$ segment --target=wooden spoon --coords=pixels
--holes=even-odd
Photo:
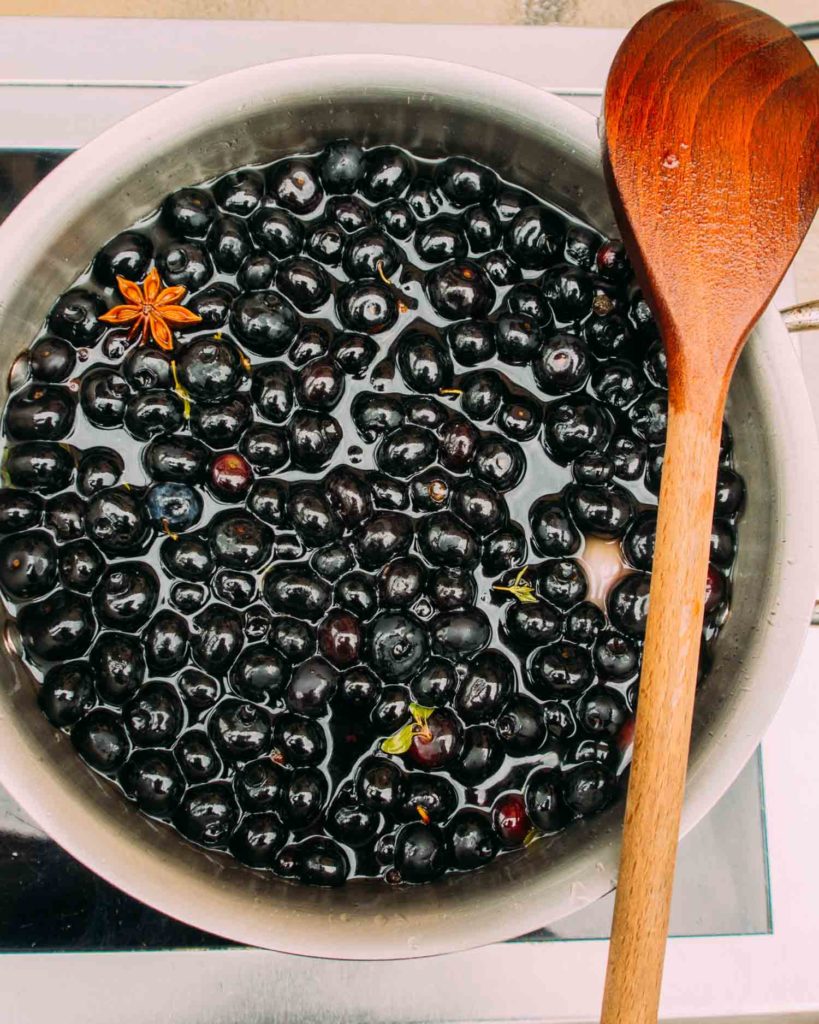
[[[604,114],[604,156],[611,195],[621,232],[645,295],[657,318],[668,358],[668,424],[641,687],[603,1009],[602,1024],[656,1021],[695,691],[723,410],[732,370],[748,334],[792,260],[819,205],[819,68],[805,46],[785,27],[761,12],[730,0],[681,0],[656,8],[635,25],[617,53],[607,83]]]

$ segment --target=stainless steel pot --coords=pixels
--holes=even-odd
[[[420,59],[355,55],[301,59],[247,69],[187,89],[130,117],[66,160],[27,198],[0,229],[0,375],[4,382],[12,359],[32,338],[55,296],[70,283],[104,241],[156,206],[166,192],[245,163],[262,162],[297,150],[316,150],[328,139],[348,135],[370,144],[391,142],[431,157],[460,152],[488,163],[510,178],[554,199],[607,232],[614,230],[601,172],[594,118],[530,86],[474,69]],[[306,888],[253,872],[222,856],[194,848],[168,829],[145,818],[79,761],[66,737],[51,728],[36,707],[33,680],[17,658],[8,630],[0,696],[0,779],[51,836],[88,867],[138,899],[194,926],[240,942],[302,954],[338,958],[402,958],[457,950],[516,936],[560,918],[608,891],[615,884],[620,816],[618,808],[474,873],[407,890],[364,881],[334,891]],[[750,756],[777,708],[798,657],[811,616],[816,581],[815,497],[817,454],[813,420],[798,362],[778,313],[768,310],[739,362],[728,408],[740,467],[748,482],[749,500],[742,527],[733,612],[723,634],[713,671],[698,700],[683,825],[686,832],[711,808]]]

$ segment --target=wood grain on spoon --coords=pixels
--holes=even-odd
[[[668,357],[669,416],[641,687],[602,1020],[606,1024],[656,1021],[694,700],[723,409],[733,367],[748,334],[792,260],[819,204],[819,69],[805,46],[778,22],[752,8],[725,0],[680,0],[653,10],[632,29],[615,58],[605,94],[604,159],[618,222],[640,282],[657,319]]]

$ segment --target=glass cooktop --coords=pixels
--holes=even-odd
[[[218,948],[228,943],[189,927],[148,908],[113,888],[73,859],[49,839],[0,786],[0,952],[149,950],[187,948]],[[716,807],[681,843],[671,922],[671,934],[691,936],[769,933],[772,929],[761,755],[757,753]],[[42,150],[0,150],[0,222],[30,189],[67,155],[64,151]],[[613,893],[547,929],[522,937],[519,941],[550,941],[600,938],[609,935]]]

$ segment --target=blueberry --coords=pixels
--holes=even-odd
[[[456,481],[444,471],[433,466],[414,477],[410,482],[409,493],[412,507],[415,511],[432,512],[449,507],[451,498],[456,486]]]
[[[318,173],[325,190],[328,194],[350,193],[355,191],[364,172],[364,154],[360,146],[347,139],[331,142],[326,146],[318,160]]]
[[[425,285],[429,299],[438,314],[447,320],[459,320],[484,317],[491,310],[495,297],[494,287],[484,271],[478,264],[468,260],[461,259],[449,261],[438,266],[427,275]]]
[[[243,809],[250,811],[266,811],[275,809],[283,792],[286,779],[283,769],[266,758],[244,764],[237,772],[235,778],[235,787],[238,800]]]
[[[302,716],[286,714],[276,716],[275,722],[274,741],[283,753],[286,763],[298,767],[319,764],[326,756],[326,736],[324,728],[316,721]]]
[[[285,352],[295,336],[299,326],[299,318],[293,306],[284,298],[272,292],[255,292],[240,295],[233,304],[230,319],[231,328],[236,335],[251,352],[267,357],[278,356]]]
[[[464,376],[460,382],[461,392],[461,402],[464,412],[473,420],[481,421],[491,419],[495,414],[505,396],[506,391],[504,383],[498,373],[492,370],[475,371]]]
[[[600,246],[597,252],[596,258],[598,273],[607,279],[619,283],[625,281],[631,273],[631,267],[623,244],[618,240],[606,240]]]
[[[295,366],[302,366],[311,361],[319,358],[328,354],[330,346],[330,336],[328,330],[313,322],[308,322],[300,328],[288,350],[289,359]]]
[[[264,194],[264,179],[260,173],[250,168],[230,172],[217,180],[212,187],[213,196],[221,209],[228,213],[243,216],[249,216],[258,206]]]
[[[717,477],[715,510],[714,515],[726,518],[737,516],[742,512],[745,500],[745,488],[743,478],[732,469],[727,467],[720,467]]]
[[[194,630],[191,645],[194,662],[207,672],[218,674],[230,667],[244,643],[241,618],[237,612],[223,604],[212,604],[203,609],[194,620]]]
[[[142,687],[139,691],[126,705],[123,711],[123,719],[133,744],[140,747],[168,747],[174,742],[183,726],[184,718],[184,709],[176,690],[169,684],[161,682],[151,682]]]
[[[366,481],[361,474],[347,467],[336,467],[328,474],[324,481],[324,489],[333,512],[345,527],[352,527],[357,525],[370,514],[372,507],[370,490]]]
[[[399,309],[393,292],[380,282],[372,280],[364,280],[343,286],[336,295],[336,309],[340,320],[347,329],[368,334],[375,334],[389,329],[397,321]]]
[[[123,378],[110,367],[97,367],[83,374],[80,393],[80,404],[86,417],[94,426],[102,428],[112,428],[122,424],[128,400],[131,394],[129,386]]]
[[[319,358],[309,363],[300,370],[296,382],[296,393],[301,406],[328,411],[336,406],[343,395],[345,383],[343,374],[340,369],[332,360]]]
[[[565,635],[566,639],[579,644],[590,644],[604,627],[606,622],[606,616],[597,605],[587,601],[581,601],[567,613],[565,625]]]
[[[133,231],[125,231],[115,236],[99,250],[93,261],[93,275],[103,286],[114,287],[118,276],[130,281],[141,281],[147,273],[153,253],[152,243],[146,235]]]
[[[496,287],[505,287],[517,284],[522,281],[522,274],[520,269],[509,254],[499,250],[495,250],[486,254],[480,261],[481,266],[489,279]]]
[[[551,309],[546,300],[544,293],[532,283],[527,281],[517,284],[509,290],[505,298],[505,306],[512,315],[521,316],[533,321],[543,329],[552,323]]]
[[[314,573],[304,566],[290,565],[274,565],[264,578],[264,592],[266,600],[274,611],[293,614],[314,621],[320,618],[329,607],[331,598],[331,588]]]
[[[233,833],[230,840],[230,850],[239,861],[253,868],[273,868],[276,861],[276,856],[286,841],[287,833],[276,817],[271,814],[261,813],[246,815]]]
[[[563,799],[560,773],[550,769],[541,768],[532,772],[527,780],[524,796],[527,814],[532,822],[541,832],[551,833],[561,830],[567,823],[569,817]]]
[[[667,389],[668,385],[667,366],[667,360],[663,342],[659,339],[650,345],[643,359],[642,366],[643,371],[650,384],[657,388]]]
[[[168,196],[161,207],[161,217],[172,234],[186,238],[203,238],[216,215],[215,203],[209,193],[199,188],[182,188]]]
[[[593,313],[586,321],[583,327],[583,335],[592,353],[602,360],[608,359],[626,349],[630,336],[628,326],[622,318],[614,313],[609,312],[601,315]]]
[[[310,228],[305,240],[304,247],[306,254],[317,262],[327,266],[338,266],[341,261],[345,238],[343,230],[337,224],[320,222],[315,224]]]
[[[545,450],[556,461],[563,465],[589,450],[601,450],[607,445],[611,431],[611,419],[600,405],[584,396],[571,396],[546,405],[542,439]]]
[[[61,584],[66,588],[84,593],[90,592],[96,584],[105,566],[104,555],[88,540],[76,540],[63,546],[59,553],[58,563]]]
[[[465,473],[471,464],[479,441],[479,435],[475,426],[467,419],[457,416],[452,418],[441,429],[439,433],[439,460],[444,467],[454,473]]]
[[[413,522],[409,517],[398,512],[385,511],[376,513],[367,520],[357,532],[354,538],[354,546],[359,563],[364,569],[376,569],[395,558],[407,554],[413,539]]]
[[[498,411],[496,422],[498,426],[507,437],[517,441],[524,441],[529,440],[536,436],[541,426],[541,406],[533,400],[524,396],[508,396],[502,403]]]
[[[584,599],[588,586],[585,573],[580,563],[572,558],[559,558],[549,560],[537,568],[537,589],[539,594],[553,605],[562,609],[568,609]]]
[[[414,243],[416,252],[421,260],[430,264],[439,264],[449,260],[461,259],[466,256],[468,249],[466,239],[457,220],[447,216],[440,216],[416,228]]]
[[[650,577],[642,573],[632,573],[620,580],[609,593],[607,602],[610,621],[615,628],[626,634],[640,639],[644,636],[648,613]]]
[[[490,535],[483,543],[481,554],[481,566],[485,575],[492,577],[519,566],[526,561],[528,547],[526,537],[522,528],[515,522]]]
[[[323,578],[328,581],[333,582],[354,568],[355,560],[349,545],[341,541],[321,548],[314,553],[310,562],[311,567]]]
[[[480,867],[490,862],[497,855],[498,843],[487,816],[477,811],[467,809],[459,812],[452,819],[447,829],[447,842],[450,859],[454,867],[463,870],[469,870]]]
[[[342,431],[337,421],[332,417],[324,413],[301,410],[297,410],[291,417],[287,427],[291,459],[294,467],[310,472],[315,472],[326,466],[332,457],[342,438]]]
[[[383,146],[368,151],[365,155],[363,177],[360,183],[360,190],[366,199],[376,203],[389,199],[400,197],[406,190],[413,175],[413,162],[406,153],[394,147]]]
[[[736,553],[737,538],[735,529],[729,521],[715,519],[712,525],[710,548],[710,562],[718,568],[729,569],[733,563]]]
[[[659,390],[649,390],[629,409],[629,417],[633,431],[650,445],[664,444],[667,424],[668,401],[666,393]]]
[[[537,697],[573,695],[583,692],[592,681],[594,673],[588,653],[583,647],[563,641],[537,649],[531,657],[528,668],[528,686]]]
[[[607,631],[599,634],[596,639],[593,651],[593,660],[599,675],[614,679],[627,678],[633,676],[639,667],[640,657],[640,652],[635,642],[613,631]]]
[[[593,763],[586,763],[574,768],[563,776],[563,800],[571,812],[585,817],[596,813],[612,802],[617,790],[616,780],[613,774],[601,765]]]
[[[487,322],[472,320],[466,320],[446,327],[446,338],[454,356],[460,363],[466,366],[474,366],[479,363],[487,361],[495,355],[496,347],[493,326]]]
[[[125,793],[134,799],[141,811],[156,817],[165,818],[171,815],[182,798],[185,787],[185,782],[171,754],[161,750],[139,750],[134,752],[122,768],[119,778]]]
[[[629,434],[621,434],[612,438],[609,447],[609,453],[614,466],[614,475],[620,479],[629,481],[636,480],[643,476],[646,464],[647,450],[645,444]]]
[[[80,755],[92,768],[105,773],[112,773],[118,770],[126,760],[130,749],[127,735],[118,715],[110,711],[98,708],[91,711],[78,721],[74,726],[71,733],[72,742]]]
[[[173,818],[174,823],[181,833],[189,839],[205,847],[225,847],[233,830],[239,815],[239,810],[229,782],[212,782],[189,788],[185,794]]]
[[[238,218],[231,216],[221,216],[215,220],[208,234],[207,245],[216,268],[224,274],[235,274],[253,252],[252,244],[246,223]]]
[[[588,270],[594,265],[600,242],[600,237],[596,233],[581,225],[573,224],[567,228],[564,252],[564,256],[569,262]]]
[[[588,350],[582,339],[573,334],[557,333],[548,338],[536,356],[532,365],[533,374],[541,390],[548,395],[558,395],[576,391],[584,387],[588,379],[590,369]]]
[[[273,165],[267,173],[267,181],[269,193],[280,206],[297,214],[311,213],[320,203],[323,197],[323,189],[312,166],[308,161],[296,158],[281,161]]]
[[[547,271],[542,280],[541,285],[557,321],[565,323],[581,320],[591,312],[594,294],[593,279],[586,271],[577,267],[565,266],[558,266]]]
[[[470,247],[473,253],[484,253],[496,248],[501,239],[502,231],[499,218],[492,208],[481,206],[474,206],[464,211],[461,220],[463,230]]]
[[[394,395],[382,395],[369,392],[360,392],[354,398],[351,409],[352,419],[360,435],[370,443],[381,435],[392,431],[402,425],[404,417],[403,405],[399,397]]]
[[[189,634],[186,620],[170,609],[162,609],[154,617],[141,634],[148,668],[153,673],[168,675],[183,667],[188,660],[188,644]]]
[[[143,449],[142,456],[145,469],[152,480],[190,484],[199,483],[204,480],[208,459],[208,451],[201,442],[184,435],[177,434],[156,436]]]
[[[276,284],[279,292],[299,310],[306,312],[316,312],[329,298],[331,293],[330,278],[321,265],[303,257],[294,257],[279,264],[276,273]]]
[[[33,383],[11,396],[6,405],[6,432],[12,439],[20,441],[57,441],[66,438],[73,428],[76,406],[75,400],[68,389],[63,386]]]
[[[504,623],[505,631],[514,643],[528,648],[552,643],[560,636],[562,629],[562,622],[558,613],[545,602],[539,602],[523,604],[514,601],[509,606]]]
[[[486,616],[480,609],[467,607],[462,610],[454,610],[441,613],[429,624],[430,641],[433,652],[442,656],[452,658],[462,658],[475,654],[488,644],[491,634],[490,624]]]
[[[71,492],[66,492],[51,498],[46,502],[45,511],[45,526],[53,532],[59,542],[68,542],[79,538],[84,534],[88,519],[88,511],[82,498]]]
[[[356,615],[359,619],[366,620],[372,617],[378,606],[378,596],[375,585],[369,575],[361,572],[351,572],[340,579],[335,588],[335,600],[342,607]]]
[[[337,689],[338,674],[334,667],[320,657],[313,657],[304,662],[295,669],[284,694],[286,704],[291,711],[308,716],[320,716],[326,712],[328,704]],[[326,653],[321,641],[321,626],[319,636],[319,647]],[[339,664],[339,660],[335,659],[334,664]]]
[[[367,628],[366,641],[370,665],[378,675],[391,681],[404,682],[414,675],[426,659],[429,647],[426,631],[414,617],[402,612],[384,612],[375,617]]]
[[[158,349],[140,346],[131,351],[122,364],[122,372],[125,379],[133,390],[145,390],[158,388],[166,389],[172,387],[173,381],[172,370],[169,357],[166,353]]]
[[[327,220],[341,228],[345,233],[352,233],[373,223],[373,211],[365,202],[356,196],[342,196],[329,197],[325,210]]]
[[[398,809],[398,817],[404,821],[416,822],[419,818],[421,810],[425,811],[429,822],[435,824],[443,823],[451,816],[457,805],[458,799],[454,786],[443,775],[433,775],[426,772],[414,772],[407,776],[404,782],[404,792],[402,801]],[[446,712],[436,712],[443,716]],[[429,742],[433,747],[434,741]]]
[[[300,857],[299,876],[301,881],[307,884],[328,887],[336,887],[343,884],[350,870],[347,858],[342,849],[332,841],[312,836],[299,847]]]
[[[652,566],[656,539],[656,532],[657,516],[656,512],[647,512],[640,515],[629,529],[623,541],[623,553],[634,568],[645,571],[650,571]]]
[[[251,292],[264,291],[271,288],[282,265],[278,264],[276,260],[267,253],[257,252],[252,252],[245,258],[240,267],[237,276],[237,284],[243,292]],[[280,288],[286,295],[286,289]]]
[[[487,650],[478,654],[469,661],[466,671],[461,678],[455,704],[456,710],[465,722],[487,722],[493,720],[501,707],[509,697],[515,687],[515,671],[510,661],[500,652],[493,650]]]
[[[374,340],[368,336],[359,334],[350,333],[337,336],[332,346],[331,353],[335,361],[345,373],[360,379],[377,354],[378,347]]]
[[[263,203],[250,219],[250,228],[253,239],[261,248],[277,259],[283,259],[298,254],[302,246],[303,230],[301,225],[287,210]]]
[[[272,728],[268,714],[253,704],[227,698],[218,705],[210,717],[208,725],[209,731],[217,750],[228,760],[242,762],[250,761],[266,753],[270,747]]]
[[[187,307],[201,317],[201,328],[207,330],[214,330],[222,327],[227,323],[233,302],[238,293],[237,289],[224,282],[218,282],[203,289],[191,297]]]
[[[384,202],[376,209],[376,217],[378,222],[388,234],[400,240],[408,240],[412,235],[416,226],[416,218],[408,203],[401,199]]]
[[[256,472],[262,474],[271,473],[281,468],[287,463],[289,456],[289,438],[284,428],[257,423],[246,430],[239,446],[242,457]]]
[[[13,601],[42,597],[54,587],[57,579],[57,549],[50,535],[43,530],[30,530],[25,533],[3,537],[0,541],[0,586],[5,594]]]
[[[456,485],[452,500],[453,511],[475,532],[480,536],[485,537],[506,525],[508,518],[508,510],[505,501],[491,485],[467,478]]]
[[[624,534],[633,520],[635,513],[635,505],[633,497],[628,491],[616,484],[610,484],[605,486],[583,485],[572,485],[568,490],[568,503],[578,527],[586,534],[610,538],[618,538]]]
[[[174,576],[190,582],[199,582],[210,578],[213,571],[213,561],[208,546],[201,537],[182,537],[177,540],[170,538],[163,542],[160,551],[160,557],[165,568]]]
[[[183,532],[191,528],[201,517],[202,509],[202,500],[198,492],[187,484],[168,482],[153,485],[146,494],[145,503],[148,514],[158,527],[165,527],[174,532]]]
[[[365,228],[350,236],[345,243],[342,264],[344,270],[348,277],[355,279],[383,277],[391,278],[401,265],[401,253],[398,247],[387,235],[375,228]]]
[[[326,776],[318,769],[314,767],[297,768],[288,778],[282,799],[281,812],[284,819],[290,827],[298,829],[310,826],[321,816],[329,795],[329,788]]]
[[[192,412],[190,425],[192,434],[212,448],[218,449],[233,447],[237,442],[252,420],[252,412],[247,397],[241,393],[214,404],[195,406]]]
[[[156,259],[157,268],[167,286],[182,286],[191,292],[200,289],[213,276],[213,265],[204,244],[192,241],[181,242],[173,240],[160,249]]]
[[[182,697],[188,706],[195,711],[201,711],[210,708],[218,701],[222,694],[221,684],[215,679],[198,669],[191,667],[184,670],[178,678],[176,684]]]
[[[414,331],[402,336],[398,344],[398,365],[405,383],[414,391],[424,394],[437,394],[451,383],[452,375],[452,365],[447,351],[434,337]]]
[[[61,295],[52,307],[47,319],[49,330],[60,338],[71,343],[77,348],[92,347],[96,344],[103,332],[105,326],[98,318],[106,312],[106,304],[100,297],[89,291],[79,288],[75,288]]]
[[[440,611],[453,611],[466,608],[474,604],[477,597],[477,587],[472,573],[466,569],[444,567],[437,570],[431,574],[428,586],[428,594],[435,607]]]
[[[59,590],[44,599],[24,606],[18,614],[17,623],[26,653],[35,661],[60,661],[82,655],[87,649],[93,639],[96,628],[90,603],[87,598],[68,591]]]
[[[376,838],[382,823],[382,818],[378,812],[370,808],[366,808],[357,803],[352,794],[342,792],[334,801],[329,810],[327,817],[327,829],[345,844],[354,848],[366,846]]]
[[[438,164],[435,174],[435,183],[454,206],[467,206],[472,203],[490,201],[494,198],[498,188],[498,180],[496,174],[488,168],[465,157],[449,157]]]
[[[506,249],[524,269],[543,269],[555,260],[563,249],[565,234],[564,224],[557,214],[541,206],[526,206],[515,215],[506,231]]]
[[[398,833],[395,850],[395,864],[402,881],[416,883],[432,881],[443,873],[446,867],[446,849],[444,836],[437,827],[418,822],[404,825]]]
[[[43,512],[43,502],[39,495],[15,488],[0,488],[0,533],[4,534],[27,531],[40,523]]]
[[[540,326],[534,321],[524,316],[503,313],[498,319],[496,325],[496,336],[497,352],[499,359],[506,363],[514,365],[525,365],[538,358],[543,344],[543,337]]]
[[[473,463],[473,473],[478,480],[493,487],[500,492],[512,489],[518,485],[525,474],[526,462],[523,452],[518,444],[499,435],[487,434],[477,442]]]
[[[38,704],[50,722],[59,729],[73,725],[94,707],[97,701],[93,673],[85,662],[78,661],[64,663],[53,667],[46,674],[38,694]]]
[[[644,483],[647,490],[654,495],[659,495],[660,491],[662,471],[664,461],[665,449],[664,445],[648,448],[644,479]]]
[[[412,183],[406,196],[406,201],[418,220],[425,220],[434,216],[441,208],[444,203],[444,197],[438,188],[429,180],[422,178],[416,178]]]
[[[403,774],[396,764],[382,757],[373,757],[363,763],[356,774],[355,783],[356,795],[361,804],[366,808],[381,811],[390,809],[396,806],[402,798],[404,786]]]
[[[519,694],[506,703],[497,718],[496,729],[506,751],[515,756],[522,756],[534,753],[542,746],[546,737],[546,729],[541,706],[530,698]]]
[[[272,533],[267,526],[248,513],[230,510],[218,514],[211,519],[208,529],[209,544],[215,560],[218,564],[231,569],[244,570],[260,568],[270,557],[272,546]]]
[[[74,369],[76,362],[76,350],[66,341],[60,338],[46,336],[36,341],[28,351],[28,363],[31,374],[34,380],[46,383],[56,383],[64,381],[69,378]]]
[[[142,392],[130,398],[126,406],[124,417],[124,425],[133,436],[144,441],[160,434],[171,434],[182,428],[184,423],[184,407],[181,398],[173,392],[156,389]]]

